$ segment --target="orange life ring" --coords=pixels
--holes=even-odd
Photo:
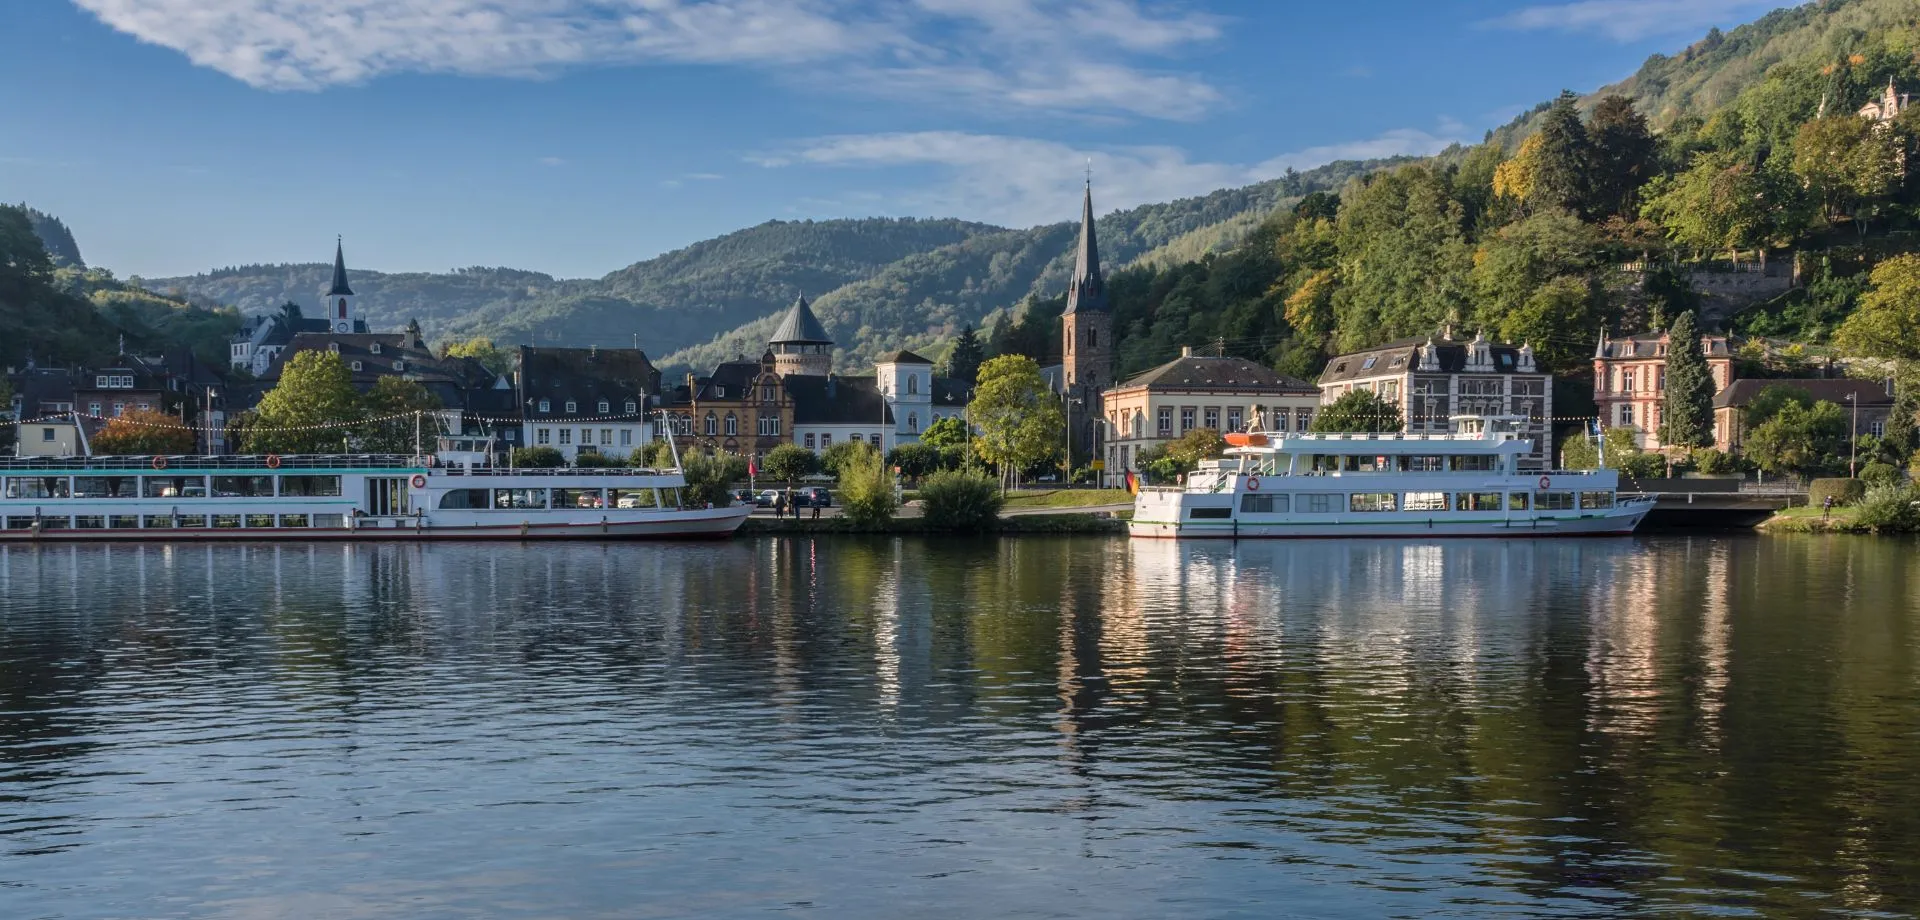
[[[165,457],[161,456],[154,456],[151,461],[150,465],[155,470],[163,470],[167,468],[167,461]]]
[[[1542,475],[1539,480],[1538,484],[1540,489],[1545,490],[1550,488],[1551,482],[1550,477]]]
[[[1260,481],[1258,475],[1248,477],[1247,487],[1249,491],[1258,491],[1260,487]]]
[[[281,465],[281,459],[278,454],[269,454],[265,462],[268,469],[278,469]]]
[[[427,478],[422,474],[415,474],[411,479],[411,484],[414,489],[423,489],[427,484]]]

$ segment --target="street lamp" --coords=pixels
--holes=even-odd
[[[205,402],[206,410],[202,420],[202,426],[205,431],[206,449],[207,456],[216,453],[214,449],[214,432],[212,424],[212,403],[217,394],[213,387],[209,386],[205,388]]]
[[[1063,435],[1064,447],[1062,483],[1064,488],[1071,487],[1071,451],[1073,436],[1071,406],[1084,404],[1081,399],[1069,396],[1063,387],[1062,393],[1063,423]]]
[[[1849,452],[1849,479],[1855,478],[1856,470],[1858,426],[1858,407],[1857,392],[1847,393],[1844,398],[1851,406],[1851,422]]]

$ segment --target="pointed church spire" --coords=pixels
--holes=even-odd
[[[1083,198],[1083,209],[1075,265],[1069,284],[1066,312],[1073,313],[1083,309],[1102,313],[1108,310],[1098,253],[1093,206],[1091,200],[1090,167]]]
[[[336,256],[333,271],[331,287],[326,295],[330,297],[339,296],[353,296],[354,294],[348,284],[344,262],[343,247],[342,240],[337,236],[336,247]]]

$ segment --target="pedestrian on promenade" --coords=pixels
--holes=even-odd
[[[1832,508],[1834,504],[1834,498],[1830,493],[1823,498],[1823,510],[1822,517],[1823,521],[1828,520]]]

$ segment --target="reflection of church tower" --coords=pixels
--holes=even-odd
[[[1063,321],[1063,371],[1065,384],[1072,390],[1097,390],[1112,384],[1112,358],[1111,317],[1099,261],[1089,181],[1083,199],[1082,221],[1073,275],[1069,282],[1067,303]]]
[[[831,370],[833,342],[802,295],[795,302],[769,341],[769,347],[775,358],[775,372],[781,375],[828,376]]]
[[[339,333],[347,333],[354,330],[350,311],[356,296],[348,284],[341,241],[337,237],[336,254],[331,285],[325,300],[325,314],[333,331]]]

